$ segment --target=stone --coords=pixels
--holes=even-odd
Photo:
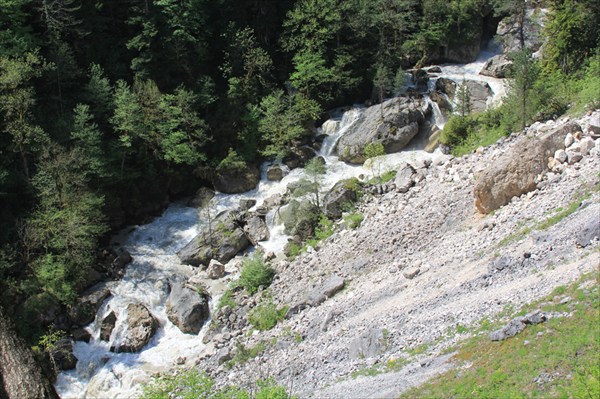
[[[414,184],[414,178],[416,171],[411,165],[406,162],[402,162],[398,167],[396,176],[394,182],[396,187],[396,191],[400,193],[406,193]]]
[[[403,276],[407,279],[410,279],[408,280],[415,278],[420,272],[420,268],[416,267],[412,267],[410,268],[409,268],[403,272]]]
[[[276,165],[272,165],[267,168],[267,180],[272,181],[278,181],[282,180],[285,175],[289,172],[289,169],[283,167],[279,164],[274,164]]]
[[[516,335],[525,329],[526,325],[519,319],[513,319],[508,325],[498,330],[494,331],[489,334],[490,341],[500,341],[505,340]]]
[[[352,125],[348,127],[347,132],[339,139],[337,148],[340,160],[355,164],[362,164],[366,159],[364,148],[371,143],[381,143],[386,153],[394,153],[403,149],[419,132],[426,119],[426,115],[430,109],[430,105],[422,101],[405,97],[395,97],[381,104],[370,107],[363,111]]]
[[[250,244],[248,238],[242,229],[238,226],[235,213],[230,211],[226,211],[217,216],[211,223],[212,228],[207,227],[184,247],[180,250],[177,254],[183,264],[188,264],[193,266],[197,266],[201,265],[208,266],[211,259],[215,259],[222,263],[226,263],[234,257],[239,252],[247,248]]]
[[[258,185],[260,178],[260,171],[253,165],[246,165],[243,167],[239,167],[226,169],[216,170],[213,176],[213,184],[216,190],[223,193],[231,194],[247,192],[253,189]]]
[[[503,45],[503,50],[504,54],[516,53],[521,50],[519,24],[517,20],[518,13],[514,12],[500,21],[498,25],[496,33]],[[541,48],[543,41],[542,31],[543,23],[544,13],[532,12],[526,12],[522,24],[523,28],[522,30],[525,47],[533,53],[537,52]]]
[[[193,289],[181,282],[173,282],[166,305],[167,315],[170,321],[180,329],[183,333],[192,334],[198,334],[200,330],[209,316],[209,307],[208,298],[204,293],[198,292],[199,290]]]
[[[512,148],[497,158],[495,162],[487,166],[480,175],[475,184],[474,191],[475,205],[479,212],[485,214],[497,209],[506,204],[513,198],[537,189],[537,177],[548,170],[548,164],[547,159],[555,154],[564,144],[564,137],[566,133],[578,131],[580,126],[571,122],[558,127],[539,138],[521,137]]]
[[[301,147],[292,147],[289,154],[282,161],[285,166],[290,169],[294,169],[298,167],[304,167],[308,161],[314,157],[315,153],[313,149],[305,146]]]
[[[325,214],[329,217],[335,219],[341,218],[343,210],[357,201],[357,194],[354,188],[356,185],[352,179],[347,180],[343,180],[336,183],[327,193],[324,197],[322,207]]]
[[[493,95],[493,91],[487,82],[483,82],[471,80],[466,80],[465,83],[469,91],[471,102],[471,107],[473,112],[481,112],[487,109],[487,100]]]
[[[597,218],[591,218],[585,222],[585,224],[579,230],[575,238],[575,242],[578,247],[586,247],[590,245],[592,241],[600,239],[600,218],[596,217]]]
[[[228,347],[224,347],[220,349],[219,349],[214,356],[217,364],[220,365],[224,364],[224,363],[233,359],[233,355],[230,348]]]
[[[456,82],[455,81],[448,78],[439,78],[436,80],[436,84],[435,86],[436,90],[447,95],[449,98],[453,98],[455,95],[458,86]]]
[[[560,163],[565,163],[567,160],[567,154],[564,149],[560,149],[555,152],[554,157],[555,160]]]
[[[436,91],[434,91],[430,93],[430,99],[436,103],[437,103],[441,111],[447,115],[453,110],[453,107],[447,96],[446,96],[440,92]]]
[[[541,310],[537,310],[535,311],[527,314],[521,318],[521,321],[526,324],[532,325],[539,324],[546,321],[547,320],[547,316]]]
[[[249,209],[256,205],[257,201],[255,199],[241,198],[239,202],[240,209],[244,211]]]
[[[572,134],[570,133],[568,133],[565,137],[565,142],[564,144],[565,148],[569,148],[575,141],[575,140]]]
[[[49,348],[49,354],[52,359],[58,370],[63,370],[63,371],[75,369],[77,364],[78,360],[73,353],[73,344],[71,340],[67,338],[63,338],[58,340],[50,350]]]
[[[196,192],[193,197],[189,200],[187,204],[188,206],[198,208],[206,206],[215,195],[215,191],[207,187],[200,187]]]
[[[100,332],[100,339],[109,343],[111,334],[116,324],[117,318],[113,310],[101,321]]]
[[[600,112],[595,112],[591,117],[589,121],[588,133],[594,138],[596,138],[600,137]]]
[[[86,329],[82,328],[77,328],[71,332],[72,337],[74,341],[78,341],[89,342],[91,338],[91,334]]]
[[[566,152],[568,160],[568,165],[572,165],[580,161],[583,157],[583,155],[576,149],[572,149],[572,147],[568,149],[567,148]]]
[[[100,283],[85,291],[77,301],[75,305],[68,310],[68,314],[73,324],[81,326],[87,325],[93,321],[99,308],[105,300],[111,296],[111,292],[105,283]]]
[[[225,274],[225,266],[220,262],[214,259],[212,259],[209,264],[206,271],[207,273],[208,278],[213,279],[218,279],[222,278]]]
[[[307,295],[306,303],[311,306],[317,306],[322,303],[327,299],[332,297],[338,292],[343,289],[345,285],[345,281],[342,277],[337,275],[333,275],[327,279],[324,283],[316,288],[311,292]]]
[[[493,77],[498,78],[506,78],[510,71],[512,66],[512,62],[504,55],[497,55],[490,58],[485,64],[480,72],[481,75]]]
[[[109,349],[113,352],[138,352],[147,344],[155,333],[159,325],[157,320],[143,304],[139,303],[132,303],[127,306],[127,317],[126,321],[127,327],[125,334],[121,342],[114,345]]]
[[[349,351],[349,357],[353,359],[364,358],[371,358],[377,356],[383,352],[387,345],[385,335],[383,330],[378,328],[373,328],[366,331],[366,332],[352,340],[348,347]]]
[[[257,216],[253,216],[248,219],[245,226],[244,225],[244,230],[248,235],[253,243],[261,241],[267,241],[270,237],[270,233],[264,217]]]
[[[510,256],[509,256],[504,255],[497,258],[493,259],[490,265],[490,270],[495,271],[501,271],[510,267],[516,264],[516,263],[515,259]]]
[[[593,139],[589,137],[584,137],[580,142],[580,150],[581,154],[585,156],[589,155],[591,150],[595,147],[595,143]]]

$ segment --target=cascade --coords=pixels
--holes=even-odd
[[[208,327],[207,322],[198,335],[184,334],[168,320],[165,303],[168,295],[168,279],[174,275],[190,277],[194,272],[193,267],[181,265],[176,253],[199,233],[202,228],[205,212],[215,215],[224,210],[238,207],[241,199],[255,199],[258,205],[271,196],[285,193],[288,185],[304,177],[303,168],[292,169],[281,181],[267,181],[266,174],[269,163],[264,163],[261,170],[261,180],[256,189],[242,194],[217,194],[210,203],[208,210],[200,210],[173,203],[164,213],[149,224],[137,226],[113,239],[131,253],[133,258],[122,280],[108,283],[113,294],[101,307],[93,323],[86,327],[92,335],[90,342],[75,342],[74,354],[79,359],[76,370],[60,373],[55,385],[61,398],[126,398],[139,396],[141,384],[148,381],[154,373],[168,370],[175,366],[179,358],[186,358],[192,362],[203,350],[202,338]],[[131,302],[139,302],[145,305],[161,324],[158,331],[148,344],[138,353],[110,353],[110,346],[119,342],[126,330],[123,321],[118,321],[108,343],[100,340],[100,323],[111,310],[118,314],[118,320],[123,320],[127,306]],[[363,166],[351,165],[339,161],[336,152],[337,142],[361,116],[364,108],[356,106],[328,121],[319,130],[319,134],[326,134],[319,153],[326,161],[326,173],[322,178],[322,189],[324,193],[340,180],[363,175],[370,176],[372,172]],[[504,83],[499,80],[476,75],[490,53],[484,53],[475,63],[464,65],[443,65],[441,76],[459,80],[464,78],[488,81],[494,92],[494,98],[503,96]],[[270,240],[259,243],[265,250],[280,253],[288,240],[275,209],[266,214],[266,221],[270,231]],[[394,169],[401,161],[412,161],[432,156],[420,150],[406,150],[399,153],[380,156],[377,161],[381,171]],[[444,122],[444,116],[435,102],[427,99],[432,104],[434,121],[442,129]],[[215,304],[220,292],[211,292]]]

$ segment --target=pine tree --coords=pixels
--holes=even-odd
[[[456,96],[457,109],[461,117],[464,117],[470,114],[472,110],[470,91],[467,84],[464,78],[457,91]]]

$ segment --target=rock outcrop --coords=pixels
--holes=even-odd
[[[336,183],[323,198],[323,203],[322,207],[325,214],[329,217],[335,219],[341,218],[343,210],[353,203],[357,201],[357,195],[352,183],[352,180],[343,180]]]
[[[337,150],[341,160],[350,163],[359,164],[365,161],[364,149],[367,144],[375,142],[383,144],[386,153],[393,153],[402,150],[418,133],[425,120],[425,116],[429,109],[423,101],[402,97],[398,97],[385,101],[384,103],[367,108],[358,119],[339,140]]]
[[[493,77],[498,78],[507,78],[513,63],[504,55],[496,55],[488,60],[485,64],[480,72],[481,75]]]
[[[105,283],[100,283],[83,293],[83,295],[78,300],[76,304],[69,310],[68,314],[73,324],[81,326],[85,326],[93,321],[98,310],[101,305],[107,298],[111,296],[111,292]]]
[[[171,291],[168,298],[166,306],[167,314],[169,318],[182,332],[190,334],[198,334],[209,314],[209,308],[207,296],[191,288],[180,282],[172,283]]]
[[[475,205],[480,212],[485,214],[497,209],[506,204],[514,197],[534,190],[537,186],[536,177],[548,170],[548,158],[553,156],[557,150],[564,148],[564,138],[567,133],[573,133],[581,129],[576,123],[569,123],[549,132],[540,138],[528,136],[519,139],[519,143],[488,167],[479,177],[474,187]]]
[[[264,217],[255,215],[249,217],[246,221],[246,225],[244,226],[244,230],[247,234],[251,241],[255,243],[261,241],[265,241],[269,239],[270,233]]]
[[[215,259],[222,263],[226,263],[231,259],[239,252],[249,246],[250,242],[244,231],[237,225],[235,215],[231,212],[227,211],[217,216],[211,223],[211,228],[207,228],[193,239],[183,248],[177,253],[182,263],[197,266],[201,265],[208,266],[211,259]]]
[[[247,165],[243,168],[236,168],[220,170],[216,171],[213,178],[213,185],[217,191],[230,194],[247,192],[253,189],[257,186],[260,179],[260,171],[254,165]]]
[[[124,336],[121,342],[109,349],[113,352],[138,352],[147,344],[155,333],[159,325],[156,319],[145,306],[139,303],[133,303],[128,305],[127,310],[127,328]]]

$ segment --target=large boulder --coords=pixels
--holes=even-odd
[[[246,225],[244,226],[244,230],[253,242],[264,241],[268,240],[270,237],[270,233],[267,225],[265,221],[264,217],[256,216],[252,216],[246,221]]]
[[[404,97],[398,97],[385,101],[384,103],[367,108],[359,117],[357,121],[349,127],[347,133],[340,138],[337,148],[340,159],[346,162],[357,164],[363,163],[366,159],[364,152],[365,145],[375,142],[383,144],[386,153],[393,153],[401,150],[418,134],[420,126],[425,120],[425,115],[429,109],[421,100],[412,99]]]
[[[307,200],[300,202],[296,200],[292,200],[290,203],[280,209],[280,216],[283,221],[285,229],[285,233],[293,236],[297,235],[302,239],[310,238],[314,233],[315,229],[319,222],[320,214],[320,209],[313,203]]]
[[[110,337],[114,328],[116,324],[117,318],[115,312],[111,311],[101,322],[100,331],[100,340],[108,342],[110,341]]]
[[[488,60],[485,64],[480,72],[480,75],[488,76],[496,78],[506,78],[512,66],[512,62],[504,55],[496,55]]]
[[[436,91],[446,94],[449,98],[453,98],[456,92],[457,88],[457,84],[454,80],[447,78],[446,78],[441,77],[436,80],[435,87]]]
[[[504,54],[508,54],[521,51],[520,36],[521,24],[518,16],[518,12],[514,12],[509,16],[501,20],[499,24],[496,32],[503,46],[503,50]],[[543,37],[542,33],[544,22],[546,15],[541,9],[536,12],[527,9],[523,23],[523,29],[524,43],[525,47],[533,52],[537,52],[541,47],[543,43]]]
[[[344,208],[357,201],[357,194],[355,190],[355,185],[353,179],[338,181],[323,198],[323,210],[326,215],[331,218],[337,219],[341,218]]]
[[[398,167],[397,172],[395,179],[396,190],[400,193],[405,193],[415,184],[414,178],[416,171],[411,165],[406,162],[402,162]]]
[[[214,175],[213,180],[213,185],[217,191],[229,194],[246,192],[255,188],[258,184],[260,180],[260,173],[259,169],[252,165],[247,165],[243,167],[217,170]]]
[[[167,301],[166,306],[167,313],[169,320],[179,328],[182,332],[190,334],[198,334],[209,315],[209,306],[207,296],[195,290],[180,282],[177,282],[172,285],[170,294]]]
[[[215,191],[207,187],[200,187],[196,192],[192,198],[188,201],[187,205],[191,207],[199,208],[207,205],[210,201],[215,195]]]
[[[76,304],[69,309],[68,314],[73,324],[81,326],[87,325],[93,321],[98,310],[101,305],[107,298],[111,296],[111,292],[105,283],[99,283],[83,293],[81,297],[77,300]]]
[[[564,148],[564,138],[567,133],[573,133],[580,130],[579,125],[572,122],[561,126],[547,133],[541,137],[521,137],[512,148],[487,167],[478,178],[474,188],[475,206],[482,213],[486,214],[497,209],[506,204],[515,196],[519,196],[536,189],[536,177],[548,170],[548,158],[553,156],[557,150]]]
[[[491,88],[487,82],[470,80],[466,80],[465,83],[469,91],[470,98],[472,111],[477,112],[481,112],[487,109],[487,102],[488,98],[492,96],[493,92]]]
[[[211,259],[215,259],[220,262],[225,263],[232,259],[236,254],[250,245],[250,242],[244,231],[239,227],[232,212],[224,212],[215,218],[211,223],[211,228],[206,228],[177,253],[182,263],[197,266],[201,265],[208,266]]]
[[[145,306],[139,303],[130,303],[127,308],[126,330],[123,339],[118,343],[109,349],[113,352],[138,352],[147,344],[155,333],[159,325],[156,319]]]
[[[283,164],[290,169],[294,169],[298,167],[304,167],[308,161],[316,155],[313,149],[309,147],[305,146],[299,147],[292,147],[289,154],[283,159]]]

